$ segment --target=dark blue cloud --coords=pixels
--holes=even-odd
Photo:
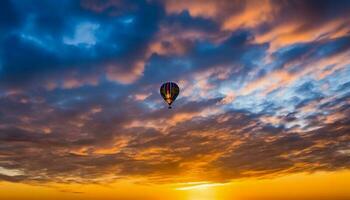
[[[48,65],[54,68],[58,67],[60,61],[58,57],[54,54],[50,52],[41,49],[40,46],[34,44],[18,36],[8,36],[3,43],[2,47],[3,51],[2,55],[3,57],[3,69],[1,73],[2,80],[6,79],[10,82],[14,83],[21,82],[34,75],[38,75],[48,69]]]
[[[18,16],[10,0],[5,0],[0,3],[0,38],[2,35],[1,33],[5,32],[8,30],[10,30],[15,27],[19,24],[19,21]]]
[[[29,2],[24,3],[18,2],[14,3],[15,7],[9,7],[13,4],[7,3],[5,8],[7,12],[2,13],[8,18],[12,16],[22,23],[19,24],[7,19],[3,21],[17,28],[11,31],[8,27],[4,32],[8,31],[1,39],[1,50],[2,63],[1,82],[8,84],[22,84],[27,83],[41,76],[53,77],[57,73],[64,73],[70,70],[78,70],[83,74],[82,69],[94,68],[94,71],[103,71],[104,65],[117,62],[119,66],[128,71],[128,66],[133,65],[136,59],[143,59],[148,44],[154,35],[158,28],[158,23],[164,14],[163,8],[156,3],[150,4],[140,1],[136,8],[128,12],[123,12],[116,16],[107,16],[85,9],[77,2],[68,1],[62,2],[58,5],[54,3],[45,1],[40,4]],[[18,15],[13,14],[11,10],[18,10]],[[40,84],[39,80],[36,84]]]
[[[192,17],[188,11],[184,11],[178,14],[174,14],[166,17],[162,23],[164,23],[164,25],[171,26],[176,26],[179,28],[187,30],[193,30],[202,31],[210,33],[211,32],[215,32],[219,31],[220,27],[219,24],[212,20],[203,18],[201,17]]]

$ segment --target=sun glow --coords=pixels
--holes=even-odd
[[[212,187],[219,186],[227,185],[227,183],[217,183],[201,182],[191,182],[189,183],[184,184],[189,186],[187,186],[176,188],[176,190],[194,190],[207,189]]]
[[[277,200],[282,199],[287,195],[289,200],[306,199],[304,200],[327,199],[348,199],[349,195],[349,185],[350,171],[349,170],[334,172],[319,172],[310,174],[306,173],[288,174],[274,178],[258,179],[254,178],[246,179],[240,179],[225,183],[209,182],[195,182],[164,184],[140,184],[140,179],[130,180],[121,180],[114,183],[104,184],[42,184],[28,184],[20,183],[0,182],[1,193],[0,199],[39,199],[50,199],[52,198],[66,200],[93,200],[97,199],[114,200],[137,200],[141,199],[146,200],[163,200],[165,195],[167,200],[230,200],[234,199],[245,200]]]
[[[188,182],[190,183],[185,183],[183,187],[179,187],[175,189],[178,191],[182,191],[185,192],[184,199],[189,200],[216,200],[223,199],[219,196],[222,195],[220,191],[218,191],[219,186],[224,186],[228,184],[226,183],[221,183],[201,182]]]

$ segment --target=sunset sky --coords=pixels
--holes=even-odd
[[[23,200],[51,199],[68,200],[306,200],[349,200],[350,194],[350,0],[344,0],[200,0],[137,0],[133,1],[111,0],[0,0],[0,199]],[[170,111],[159,93],[160,86],[167,81],[176,82],[180,88],[180,93]]]

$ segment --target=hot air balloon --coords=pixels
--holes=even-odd
[[[163,98],[167,103],[168,104],[168,108],[171,109],[171,105],[175,100],[178,95],[180,90],[177,84],[173,82],[167,82],[163,84],[162,85],[160,88],[160,93]]]

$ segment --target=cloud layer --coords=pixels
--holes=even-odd
[[[30,1],[5,0],[0,2],[0,180],[16,182],[103,182],[126,178],[140,178],[149,182],[218,181],[225,182],[233,179],[251,177],[267,177],[296,172],[331,171],[350,168],[350,81],[350,50],[349,1],[195,1],[94,1],[90,0],[34,3]],[[167,110],[159,94],[159,86],[166,81],[176,81],[182,89],[173,110]]]

